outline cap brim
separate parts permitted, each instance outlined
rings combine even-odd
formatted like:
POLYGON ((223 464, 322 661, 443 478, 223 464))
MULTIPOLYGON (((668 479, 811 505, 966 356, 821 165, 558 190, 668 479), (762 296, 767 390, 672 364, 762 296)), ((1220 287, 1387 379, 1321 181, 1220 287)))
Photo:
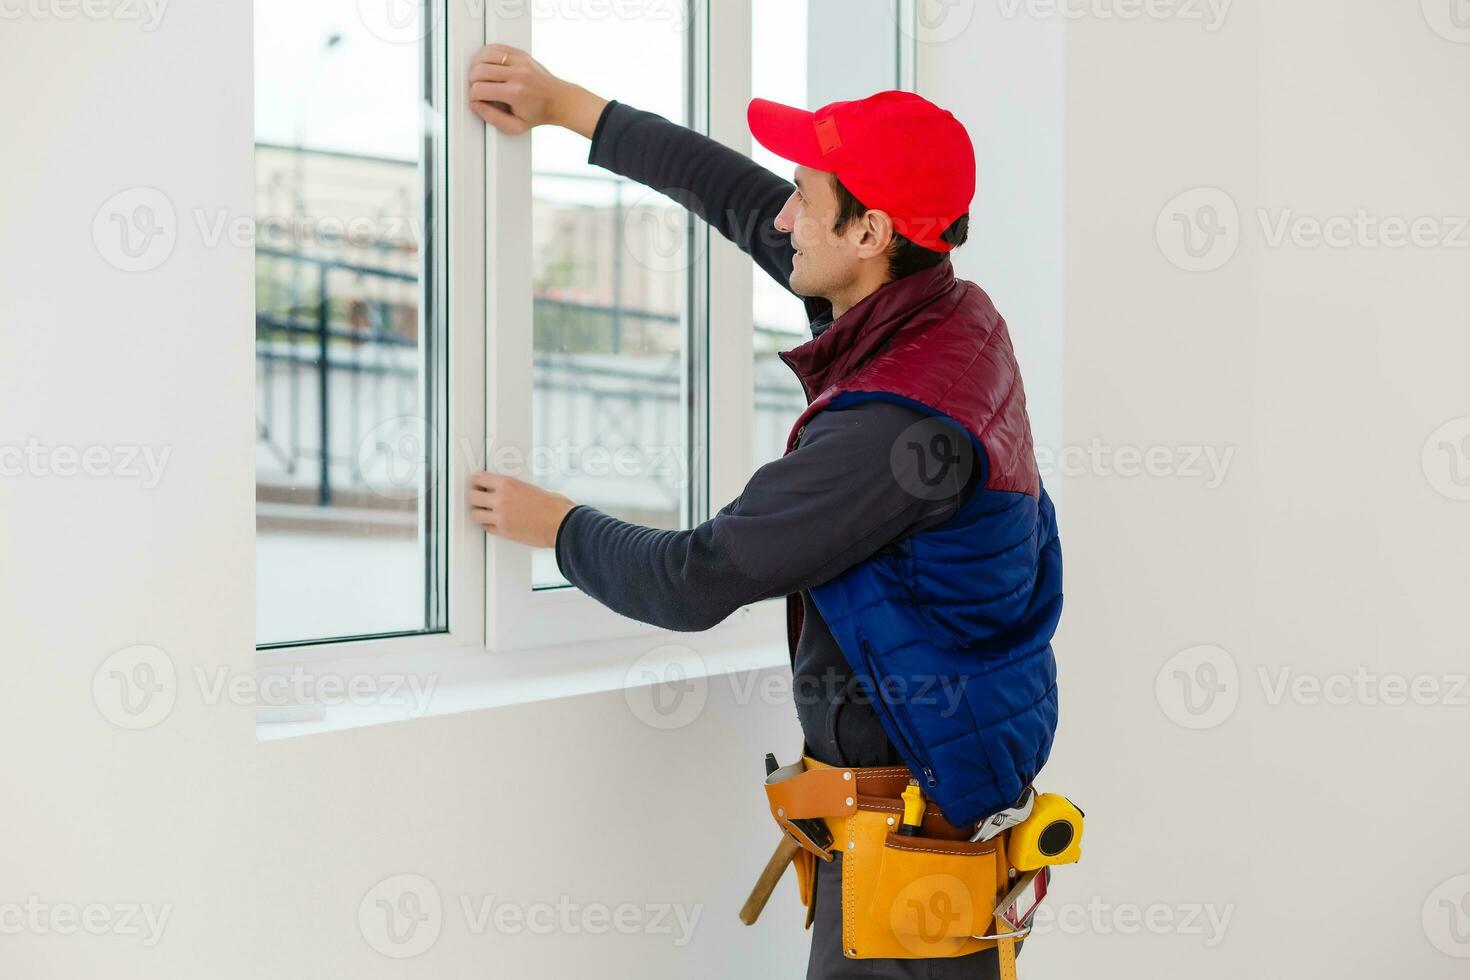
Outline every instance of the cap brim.
POLYGON ((747 112, 748 123, 753 136, 763 147, 786 160, 817 169, 830 170, 832 166, 825 160, 817 138, 814 123, 815 113, 759 98, 751 99, 747 112))

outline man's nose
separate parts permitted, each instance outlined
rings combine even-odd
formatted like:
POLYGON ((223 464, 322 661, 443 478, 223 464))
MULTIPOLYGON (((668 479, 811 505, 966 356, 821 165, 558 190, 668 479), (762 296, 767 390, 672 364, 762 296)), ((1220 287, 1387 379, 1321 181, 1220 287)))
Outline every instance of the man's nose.
POLYGON ((786 234, 792 234, 794 229, 793 221, 795 194, 793 193, 774 220, 773 224, 777 231, 786 234))

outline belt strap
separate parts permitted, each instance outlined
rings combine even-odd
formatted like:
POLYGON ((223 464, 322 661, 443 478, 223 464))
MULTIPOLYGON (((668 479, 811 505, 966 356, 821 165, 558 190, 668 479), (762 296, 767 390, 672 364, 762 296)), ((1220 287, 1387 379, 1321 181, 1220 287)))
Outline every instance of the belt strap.
MULTIPOLYGON (((1005 938, 997 941, 997 949, 999 968, 999 980, 1017 980, 1017 975, 1015 949, 1015 940, 1011 938, 1005 938)), ((1009 930, 1009 925, 998 917, 996 921, 997 935, 1009 930)))

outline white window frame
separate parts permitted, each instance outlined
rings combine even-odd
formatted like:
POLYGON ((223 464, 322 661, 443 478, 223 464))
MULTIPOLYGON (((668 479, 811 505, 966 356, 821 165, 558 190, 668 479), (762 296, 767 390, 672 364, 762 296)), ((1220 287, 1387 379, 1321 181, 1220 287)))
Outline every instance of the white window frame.
MULTIPOLYGON (((506 688, 530 684, 525 700, 547 696, 547 684, 566 693, 603 688, 618 666, 667 645, 687 675, 692 661, 712 672, 786 663, 785 601, 776 598, 743 606, 718 627, 695 634, 664 630, 621 616, 574 587, 534 589, 531 549, 487 534, 469 519, 463 497, 471 475, 500 447, 531 446, 533 366, 531 257, 525 239, 531 216, 531 139, 506 136, 480 122, 467 108, 468 85, 456 83, 479 48, 491 40, 531 50, 533 20, 529 5, 448 5, 448 15, 436 19, 436 49, 447 52, 448 226, 448 261, 449 369, 448 536, 449 624, 446 632, 302 645, 261 651, 258 662, 266 674, 320 665, 321 673, 343 674, 356 662, 455 677, 458 688, 444 712, 518 700, 506 688)), ((695 413, 708 437, 691 445, 691 469, 697 470, 693 523, 697 524, 741 493, 753 469, 754 391, 753 263, 744 253, 696 219, 695 232, 708 238, 694 296, 707 307, 705 349, 694 385, 708 400, 695 413)), ((695 71, 707 60, 707 82, 696 86, 695 127, 744 154, 752 147, 745 111, 752 89, 751 11, 748 4, 690 0, 697 36, 695 71)), ((379 711, 373 717, 326 724, 264 725, 260 737, 275 738, 397 719, 379 711)), ((899 29, 898 65, 905 87, 913 87, 915 53, 912 35, 899 29)), ((913 17, 913 0, 897 0, 900 16, 913 17)))

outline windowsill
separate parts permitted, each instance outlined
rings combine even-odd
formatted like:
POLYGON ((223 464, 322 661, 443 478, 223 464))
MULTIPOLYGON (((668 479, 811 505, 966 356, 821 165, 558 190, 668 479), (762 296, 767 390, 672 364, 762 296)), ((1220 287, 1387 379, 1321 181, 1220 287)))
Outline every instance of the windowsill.
POLYGON ((341 659, 270 664, 259 669, 261 690, 266 692, 273 677, 283 685, 279 690, 322 690, 321 702, 257 708, 257 738, 263 742, 643 686, 667 678, 681 682, 788 665, 784 602, 769 601, 743 607, 716 628, 699 633, 657 631, 638 636, 506 652, 491 652, 479 647, 376 654, 341 659))

